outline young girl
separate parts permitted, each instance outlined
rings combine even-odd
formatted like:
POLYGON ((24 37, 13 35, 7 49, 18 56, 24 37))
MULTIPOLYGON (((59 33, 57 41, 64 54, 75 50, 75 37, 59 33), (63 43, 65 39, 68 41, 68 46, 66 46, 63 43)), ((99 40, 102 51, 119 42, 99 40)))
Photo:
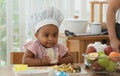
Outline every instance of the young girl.
POLYGON ((36 20, 37 23, 36 24, 34 27, 35 27, 35 34, 36 40, 28 41, 30 42, 25 43, 24 48, 25 46, 26 51, 23 57, 23 62, 24 64, 28 64, 30 66, 43 66, 57 64, 61 64, 66 63, 64 64, 73 63, 73 57, 68 53, 68 49, 66 47, 59 43, 58 42, 59 27, 63 19, 63 14, 57 9, 53 7, 49 7, 49 8, 42 10, 41 13, 37 13, 33 15, 32 19, 36 20))

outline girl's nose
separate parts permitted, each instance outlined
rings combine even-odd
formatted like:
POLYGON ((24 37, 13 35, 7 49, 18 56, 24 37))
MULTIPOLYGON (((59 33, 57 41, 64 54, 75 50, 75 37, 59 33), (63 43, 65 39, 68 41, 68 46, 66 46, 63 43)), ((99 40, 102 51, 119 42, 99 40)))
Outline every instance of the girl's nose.
POLYGON ((47 39, 52 40, 55 38, 51 36, 47 39))

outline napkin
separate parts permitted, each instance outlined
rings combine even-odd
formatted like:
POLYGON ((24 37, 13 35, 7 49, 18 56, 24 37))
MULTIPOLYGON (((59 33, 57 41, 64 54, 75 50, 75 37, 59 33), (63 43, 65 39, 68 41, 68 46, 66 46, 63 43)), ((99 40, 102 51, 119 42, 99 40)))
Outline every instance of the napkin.
POLYGON ((51 62, 51 64, 59 62, 58 61, 58 52, 56 51, 52 48, 48 48, 46 49, 47 55, 48 56, 49 56, 51 60, 50 64, 51 62))

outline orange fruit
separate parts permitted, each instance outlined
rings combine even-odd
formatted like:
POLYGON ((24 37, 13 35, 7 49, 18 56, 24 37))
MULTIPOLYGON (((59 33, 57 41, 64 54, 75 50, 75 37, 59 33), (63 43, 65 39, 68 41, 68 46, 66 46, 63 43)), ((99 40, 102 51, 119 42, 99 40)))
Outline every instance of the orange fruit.
POLYGON ((109 58, 113 61, 116 62, 120 60, 120 53, 116 52, 112 51, 114 52, 112 52, 109 54, 109 58))

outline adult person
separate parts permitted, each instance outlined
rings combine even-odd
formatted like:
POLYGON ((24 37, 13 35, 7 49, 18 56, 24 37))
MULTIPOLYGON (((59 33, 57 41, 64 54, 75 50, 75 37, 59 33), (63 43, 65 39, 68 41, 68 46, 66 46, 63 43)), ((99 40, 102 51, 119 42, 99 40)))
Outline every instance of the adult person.
POLYGON ((108 3, 107 14, 107 23, 108 33, 110 41, 110 43, 114 51, 119 52, 120 52, 120 48, 119 50, 120 46, 120 0, 110 0, 108 1, 109 5, 108 3))

